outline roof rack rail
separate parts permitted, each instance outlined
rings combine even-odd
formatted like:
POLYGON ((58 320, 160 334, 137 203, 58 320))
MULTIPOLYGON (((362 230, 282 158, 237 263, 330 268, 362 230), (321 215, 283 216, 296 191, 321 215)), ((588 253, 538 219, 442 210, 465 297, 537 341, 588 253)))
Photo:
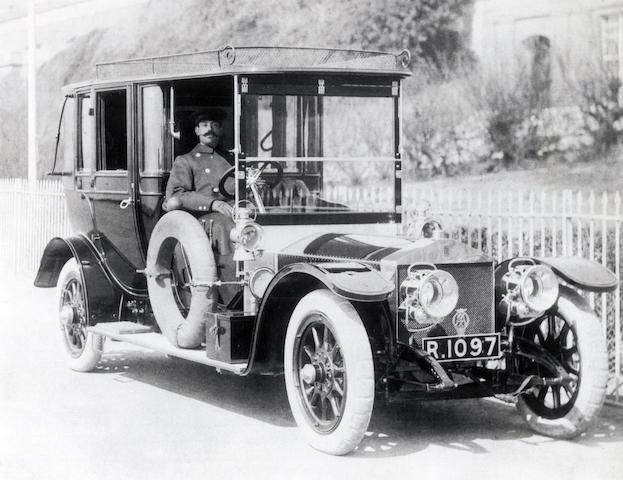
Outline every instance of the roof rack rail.
POLYGON ((374 51, 301 47, 268 47, 264 46, 244 47, 225 46, 221 49, 105 62, 96 64, 97 80, 145 76, 187 75, 211 73, 224 73, 251 70, 272 70, 276 69, 293 70, 339 70, 394 71, 404 73, 410 63, 410 54, 408 50, 404 50, 398 54, 374 51))

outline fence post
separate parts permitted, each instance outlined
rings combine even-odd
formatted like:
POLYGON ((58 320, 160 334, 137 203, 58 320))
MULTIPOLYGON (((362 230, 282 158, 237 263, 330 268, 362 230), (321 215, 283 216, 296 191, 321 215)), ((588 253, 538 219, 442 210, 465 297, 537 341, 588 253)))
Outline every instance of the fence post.
POLYGON ((541 190, 541 220, 540 222, 541 234, 540 238, 541 242, 541 256, 546 256, 546 235, 545 216, 546 194, 545 190, 541 190))
MULTIPOLYGON (((594 261, 595 258, 595 223, 593 219, 595 214, 595 196, 594 191, 591 190, 589 197, 589 213, 590 217, 589 230, 589 258, 594 261)), ((589 299, 592 310, 595 308, 595 293, 591 292, 589 299)))
POLYGON ((497 216, 497 223, 498 227, 497 238, 497 246, 498 244, 497 253, 497 259, 499 263, 503 258, 502 247, 503 249, 502 238, 502 193, 499 189, 497 197, 497 205, 498 209, 497 216))
POLYGON ((557 200, 558 196, 556 191, 551 191, 552 201, 552 213, 553 211, 552 220, 552 256, 557 256, 557 222, 556 218, 557 210, 557 200))
MULTIPOLYGON (((619 287, 615 292, 615 376, 617 384, 617 387, 615 395, 615 401, 618 402, 619 398, 619 393, 618 382, 621 375, 621 308, 621 288, 619 287)), ((620 238, 620 227, 621 223, 620 219, 621 209, 621 202, 620 193, 617 191, 615 195, 615 216, 617 217, 615 225, 615 271, 616 275, 620 280, 620 251, 621 247, 620 238)))
MULTIPOLYGON (((601 232, 602 248, 601 252, 602 256, 602 265, 607 268, 607 225, 606 220, 608 212, 608 195, 606 191, 602 195, 602 219, 601 232)), ((605 335, 607 334, 607 293, 601 293, 601 314, 603 330, 605 335)))
POLYGON ((519 218, 517 219, 518 231, 518 255, 520 256, 524 255, 524 224, 523 220, 525 212, 524 209, 524 192, 520 190, 517 192, 518 196, 518 202, 519 218))
POLYGON ((479 188, 478 193, 478 215, 477 246, 478 250, 483 251, 483 243, 482 239, 483 235, 483 228, 482 213, 484 212, 483 205, 483 192, 479 188))
POLYGON ((530 215, 529 224, 529 256, 533 257, 535 254, 534 229, 535 204, 535 193, 532 189, 529 192, 529 211, 530 215))
POLYGON ((569 255, 569 238, 570 238, 568 226, 569 216, 569 206, 570 190, 563 190, 562 193, 562 232, 562 254, 565 256, 569 255))
POLYGON ((577 195, 577 199, 576 206, 578 216, 577 219, 577 248, 576 246, 577 255, 581 257, 583 256, 583 225, 581 216, 583 212, 583 199, 582 192, 578 191, 577 195))
POLYGON ((492 219, 493 215, 492 213, 493 211, 493 195, 492 190, 489 189, 487 199, 488 208, 487 230, 488 228, 487 237, 487 253, 492 256, 493 254, 493 247, 492 243, 493 239, 493 231, 492 233, 493 223, 492 219))
POLYGON ((513 205, 513 196, 511 191, 507 198, 508 199, 507 206, 508 219, 507 226, 507 237, 508 243, 507 254, 507 258, 513 258, 513 243, 512 233, 513 235, 512 228, 513 219, 510 213, 514 212, 513 205))

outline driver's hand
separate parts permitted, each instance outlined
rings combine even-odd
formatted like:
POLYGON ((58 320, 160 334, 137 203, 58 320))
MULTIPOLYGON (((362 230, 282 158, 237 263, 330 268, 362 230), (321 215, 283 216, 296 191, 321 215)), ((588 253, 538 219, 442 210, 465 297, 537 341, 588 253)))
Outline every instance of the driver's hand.
POLYGON ((233 209, 231 205, 228 204, 228 203, 221 200, 214 200, 212 204, 211 208, 213 212, 217 212, 229 217, 232 217, 233 213, 233 209))

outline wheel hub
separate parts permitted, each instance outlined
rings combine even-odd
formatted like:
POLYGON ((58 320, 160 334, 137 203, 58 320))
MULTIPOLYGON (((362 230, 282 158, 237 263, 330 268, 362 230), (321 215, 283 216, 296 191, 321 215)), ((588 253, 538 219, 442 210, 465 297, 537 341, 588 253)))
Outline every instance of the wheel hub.
POLYGON ((69 305, 64 305, 59 312, 59 317, 61 325, 67 329, 69 329, 74 322, 76 317, 75 313, 74 308, 69 305))
POLYGON ((303 382, 308 385, 314 385, 319 393, 324 397, 328 396, 333 392, 335 379, 334 372, 334 365, 328 352, 323 347, 314 356, 311 363, 305 364, 300 370, 300 377, 303 382))
POLYGON ((300 376, 304 383, 308 384, 312 384, 316 382, 316 378, 319 376, 314 365, 310 364, 306 364, 300 371, 300 376))

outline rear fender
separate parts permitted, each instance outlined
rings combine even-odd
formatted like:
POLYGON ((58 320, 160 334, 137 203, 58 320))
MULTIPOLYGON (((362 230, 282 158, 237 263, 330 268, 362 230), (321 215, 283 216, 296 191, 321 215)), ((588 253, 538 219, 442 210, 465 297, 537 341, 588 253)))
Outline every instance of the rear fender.
POLYGON ((370 335, 375 335, 379 328, 380 316, 385 315, 387 311, 385 307, 388 294, 394 289, 393 284, 381 276, 377 271, 358 263, 313 264, 309 263, 297 263, 288 265, 275 276, 269 285, 259 307, 248 372, 271 373, 281 373, 283 369, 283 351, 286 331, 292 312, 303 296, 316 289, 327 289, 351 301, 362 318, 370 335))
POLYGON ((71 258, 75 258, 80 270, 84 283, 87 306, 89 314, 88 322, 90 326, 100 322, 117 320, 119 304, 121 297, 121 292, 113 287, 111 280, 102 266, 101 260, 93 247, 87 240, 80 236, 64 238, 56 237, 49 242, 44 251, 34 284, 38 287, 48 288, 56 286, 60 272, 64 264, 71 258))

